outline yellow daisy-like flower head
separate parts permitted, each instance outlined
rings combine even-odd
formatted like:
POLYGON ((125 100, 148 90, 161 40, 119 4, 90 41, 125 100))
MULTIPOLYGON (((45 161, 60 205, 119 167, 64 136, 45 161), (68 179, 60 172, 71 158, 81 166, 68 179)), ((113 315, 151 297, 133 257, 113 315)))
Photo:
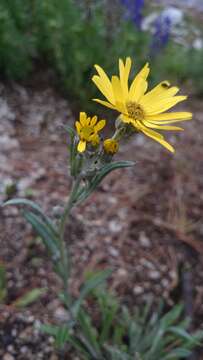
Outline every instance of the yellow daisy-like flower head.
POLYGON ((97 121, 97 116, 92 117, 88 117, 86 113, 84 112, 80 112, 80 114, 79 121, 76 121, 75 125, 80 140, 77 148, 78 152, 84 152, 86 148, 87 143, 91 143, 94 146, 98 145, 100 140, 98 133, 105 125, 107 121, 103 120, 97 121))
POLYGON ((183 130, 182 128, 174 126, 166 125, 176 122, 186 120, 190 120, 193 115, 189 112, 165 112, 188 97, 184 96, 176 96, 179 90, 179 88, 173 86, 171 87, 168 81, 163 81, 147 93, 148 84, 147 79, 150 70, 148 62, 135 77, 130 86, 128 85, 132 61, 129 56, 124 63, 120 58, 119 63, 119 76, 112 76, 111 81, 109 78, 101 67, 97 65, 94 65, 99 75, 94 75, 92 80, 108 101, 97 99, 93 99, 93 100, 107 107, 117 111, 121 114, 120 118, 122 122, 130 124, 137 130, 152 138, 160 143, 165 147, 172 152, 174 152, 174 148, 166 141, 164 139, 163 135, 153 130, 183 130))
POLYGON ((117 141, 114 139, 108 139, 104 140, 103 146, 104 150, 107 154, 109 154, 113 155, 118 151, 119 147, 118 141, 117 141))

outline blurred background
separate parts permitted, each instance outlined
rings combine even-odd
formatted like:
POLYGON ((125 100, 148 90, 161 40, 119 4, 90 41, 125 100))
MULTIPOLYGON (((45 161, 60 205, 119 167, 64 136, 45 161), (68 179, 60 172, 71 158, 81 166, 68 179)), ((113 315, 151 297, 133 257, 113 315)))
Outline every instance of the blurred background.
MULTIPOLYGON (((100 64, 110 75, 118 72, 118 57, 132 56, 135 73, 148 61, 151 67, 150 87, 163 79, 181 87, 181 93, 190 95, 188 101, 178 108, 194 112, 194 119, 184 125, 185 132, 180 134, 169 134, 168 139, 177 149, 174 157, 158 144, 140 134, 121 146, 119 158, 138 161, 135 168, 113 174, 108 177, 93 196, 72 215, 71 228, 67 230, 67 240, 71 245, 74 267, 71 285, 73 294, 77 295, 84 269, 89 270, 111 267, 115 270, 109 285, 128 306, 142 305, 151 297, 155 306, 164 298, 166 309, 182 301, 185 306, 185 311, 192 319, 192 330, 203 325, 203 168, 202 139, 203 125, 203 0, 112 0, 0 0, 0 202, 15 196, 26 197, 36 201, 52 216, 52 208, 63 204, 70 187, 67 165, 66 135, 62 130, 61 124, 73 123, 81 110, 105 116, 112 124, 116 116, 90 100, 99 94, 91 79, 94 72, 93 64, 100 64)), ((49 319, 60 322, 64 315, 63 308, 55 299, 55 294, 60 290, 60 285, 54 275, 41 242, 21 218, 14 207, 0 211, 0 356, 3 360, 22 359, 46 359, 57 360, 51 340, 32 328, 49 319), (44 289, 25 303, 19 305, 19 299, 34 289, 44 289)), ((201 350, 191 359, 202 360, 201 350)), ((112 133, 110 124, 107 132, 112 133)))
MULTIPOLYGON (((90 81, 95 63, 101 64, 110 74, 116 70, 118 57, 132 56, 135 60, 137 70, 147 60, 151 62, 152 72, 151 78, 152 84, 166 77, 185 85, 190 87, 193 93, 200 96, 203 91, 202 80, 202 23, 203 5, 201 0, 158 1, 136 0, 116 0, 111 2, 103 0, 87 1, 79 0, 71 1, 65 0, 57 1, 53 0, 41 1, 11 0, 5 1, 1 0, 0 5, 0 62, 1 76, 7 79, 15 81, 25 81, 31 78, 36 78, 38 73, 46 73, 73 104, 89 106, 86 102, 97 93, 90 81)), ((40 76, 36 81, 42 80, 40 76)), ((93 109, 93 104, 88 107, 93 109)))

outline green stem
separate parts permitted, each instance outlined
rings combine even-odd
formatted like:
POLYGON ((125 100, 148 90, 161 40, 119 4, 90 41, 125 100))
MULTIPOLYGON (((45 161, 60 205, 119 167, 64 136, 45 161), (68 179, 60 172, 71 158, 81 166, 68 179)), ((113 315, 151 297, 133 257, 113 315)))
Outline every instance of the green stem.
POLYGON ((77 200, 77 194, 81 180, 79 176, 74 182, 72 188, 68 201, 64 209, 59 226, 60 242, 60 257, 61 259, 63 272, 62 277, 63 282, 64 286, 64 290, 65 302, 67 306, 68 306, 70 302, 70 298, 68 292, 68 280, 70 272, 70 256, 68 250, 68 248, 65 243, 65 239, 64 237, 65 233, 65 229, 69 215, 77 200))
POLYGON ((117 140, 115 141, 120 141, 123 136, 125 132, 125 127, 121 127, 117 129, 116 130, 113 136, 112 135, 112 139, 117 140))

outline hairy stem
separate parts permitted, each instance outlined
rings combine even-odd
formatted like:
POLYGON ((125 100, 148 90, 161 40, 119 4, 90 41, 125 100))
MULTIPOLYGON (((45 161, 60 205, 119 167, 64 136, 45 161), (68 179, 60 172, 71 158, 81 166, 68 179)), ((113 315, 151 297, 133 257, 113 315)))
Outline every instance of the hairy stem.
POLYGON ((59 226, 60 242, 60 258, 62 263, 62 267, 63 271, 62 278, 64 286, 64 290, 65 302, 67 306, 70 304, 70 297, 68 291, 68 280, 70 273, 70 257, 69 253, 68 248, 65 243, 65 237, 64 239, 65 232, 65 228, 71 211, 75 204, 77 200, 77 194, 79 187, 81 179, 78 177, 74 182, 72 186, 72 190, 71 191, 70 196, 66 205, 63 212, 59 226))

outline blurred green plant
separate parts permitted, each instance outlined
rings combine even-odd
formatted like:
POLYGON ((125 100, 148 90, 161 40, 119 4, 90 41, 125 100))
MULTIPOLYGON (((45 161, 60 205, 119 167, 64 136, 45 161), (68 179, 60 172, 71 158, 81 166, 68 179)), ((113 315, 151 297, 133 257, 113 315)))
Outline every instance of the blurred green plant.
POLYGON ((0 264, 0 303, 3 303, 5 299, 7 294, 6 279, 6 270, 4 265, 1 261, 0 264))
MULTIPOLYGON (((114 73, 116 65, 113 60, 127 54, 135 58, 137 69, 142 65, 149 52, 151 33, 138 30, 130 20, 122 19, 121 9, 117 9, 118 15, 112 16, 110 5, 105 5, 103 1, 91 2, 68 0, 37 0, 29 2, 25 0, 1 0, 0 5, 0 66, 1 74, 10 79, 19 80, 28 77, 36 65, 52 67, 56 80, 70 100, 74 106, 80 104, 80 106, 86 105, 86 109, 95 111, 96 107, 94 103, 87 104, 87 100, 96 96, 96 89, 90 85, 89 79, 92 75, 92 70, 95 63, 103 64, 103 66, 108 73, 114 73)), ((152 59, 155 71, 158 75, 154 82, 170 74, 170 80, 178 79, 184 81, 192 80, 196 91, 202 93, 201 72, 202 74, 202 51, 184 47, 170 41, 158 56, 152 59), (191 62, 196 64, 191 68, 191 62)))
MULTIPOLYGON (((1 74, 10 79, 19 80, 28 77, 37 63, 39 67, 43 64, 48 65, 52 68, 58 83, 69 98, 74 107, 79 104, 81 106, 86 105, 86 109, 96 110, 94 102, 87 106, 87 100, 96 96, 96 89, 86 80, 91 78, 93 65, 97 63, 102 64, 108 73, 114 73, 115 65, 113 59, 127 55, 136 59, 138 69, 149 53, 152 34, 137 29, 132 22, 122 17, 122 6, 114 9, 112 4, 107 4, 101 0, 96 2, 69 0, 37 0, 29 2, 25 0, 0 0, 0 66, 1 74)), ((203 94, 203 87, 201 79, 202 69, 202 51, 175 43, 171 40, 167 46, 152 60, 154 83, 170 74, 169 80, 178 79, 183 82, 191 80, 196 93, 203 94)))
MULTIPOLYGON (((129 312, 128 308, 120 304, 117 297, 113 296, 106 288, 103 282, 101 285, 93 288, 88 295, 88 300, 91 304, 91 308, 94 308, 94 315, 88 311, 88 307, 81 304, 77 311, 74 324, 70 319, 69 323, 59 327, 54 325, 43 325, 41 329, 54 337, 56 346, 63 349, 67 342, 73 346, 81 355, 82 359, 89 360, 97 359, 122 360, 175 360, 184 359, 191 355, 193 349, 199 346, 203 338, 203 331, 197 331, 191 334, 188 331, 190 324, 190 320, 183 317, 183 306, 179 304, 175 306, 167 312, 163 313, 163 303, 161 303, 156 311, 154 311, 150 300, 144 307, 135 310, 133 314, 129 312)), ((94 281, 96 277, 102 276, 102 272, 90 277, 85 286, 87 287, 89 281, 94 281)))
POLYGON ((30 14, 32 12, 31 7, 31 3, 29 3, 25 0, 1 0, 0 5, 0 67, 1 71, 7 78, 14 79, 21 79, 28 75, 32 67, 32 61, 35 55, 36 50, 34 33, 32 32, 33 18, 30 14))
POLYGON ((35 288, 31 290, 26 292, 25 294, 21 296, 17 299, 16 299, 12 305, 16 306, 14 307, 24 308, 30 305, 34 302, 36 301, 47 292, 47 288, 35 288))

